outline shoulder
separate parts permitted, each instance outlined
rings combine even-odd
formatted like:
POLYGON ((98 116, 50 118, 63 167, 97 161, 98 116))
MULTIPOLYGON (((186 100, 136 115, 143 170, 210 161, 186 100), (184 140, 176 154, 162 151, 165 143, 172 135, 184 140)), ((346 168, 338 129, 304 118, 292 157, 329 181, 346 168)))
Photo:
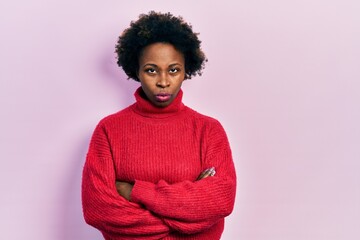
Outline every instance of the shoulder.
POLYGON ((209 148, 209 153, 213 151, 217 151, 220 149, 230 149, 227 135, 220 121, 213 117, 208 116, 200 113, 192 109, 189 109, 189 114, 191 114, 194 124, 194 131, 197 132, 204 142, 209 148))
POLYGON ((133 114, 132 107, 134 105, 131 105, 119 111, 106 116, 99 121, 98 126, 99 127, 104 127, 116 125, 119 123, 124 121, 128 119, 133 114))
POLYGON ((191 108, 187 107, 189 116, 193 119, 193 121, 197 122, 202 125, 206 128, 210 130, 215 130, 224 131, 222 124, 216 118, 206 115, 203 114, 196 111, 191 108))

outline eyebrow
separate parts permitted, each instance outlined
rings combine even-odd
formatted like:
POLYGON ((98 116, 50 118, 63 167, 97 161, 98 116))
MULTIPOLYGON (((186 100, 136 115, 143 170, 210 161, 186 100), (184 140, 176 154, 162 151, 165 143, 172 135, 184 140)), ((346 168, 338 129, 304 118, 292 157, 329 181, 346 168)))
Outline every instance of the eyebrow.
MULTIPOLYGON (((151 63, 146 63, 148 64, 144 64, 142 67, 150 66, 155 67, 159 67, 155 64, 151 63)), ((171 64, 167 67, 173 67, 177 65, 182 66, 182 64, 178 63, 175 63, 171 64)))

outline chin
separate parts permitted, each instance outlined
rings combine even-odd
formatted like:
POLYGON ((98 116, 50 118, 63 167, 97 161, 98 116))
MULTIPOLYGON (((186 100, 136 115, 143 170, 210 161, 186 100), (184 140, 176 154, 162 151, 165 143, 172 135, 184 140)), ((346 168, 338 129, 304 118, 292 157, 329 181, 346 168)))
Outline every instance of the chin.
POLYGON ((168 106, 172 103, 170 102, 153 102, 153 105, 157 106, 155 107, 163 108, 168 106))
POLYGON ((163 108, 164 108, 168 106, 170 104, 168 103, 159 103, 155 105, 158 107, 163 108))

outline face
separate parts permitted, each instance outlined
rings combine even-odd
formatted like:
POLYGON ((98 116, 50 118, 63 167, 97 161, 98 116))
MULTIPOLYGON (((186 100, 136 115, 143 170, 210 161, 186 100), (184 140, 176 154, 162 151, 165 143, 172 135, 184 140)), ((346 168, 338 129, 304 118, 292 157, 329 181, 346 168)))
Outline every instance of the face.
POLYGON ((139 64, 138 77, 141 83, 142 88, 148 99, 152 104, 158 107, 166 107, 174 100, 178 93, 185 78, 185 62, 183 54, 174 48, 174 46, 168 43, 154 43, 147 46, 143 49, 139 59, 139 64))

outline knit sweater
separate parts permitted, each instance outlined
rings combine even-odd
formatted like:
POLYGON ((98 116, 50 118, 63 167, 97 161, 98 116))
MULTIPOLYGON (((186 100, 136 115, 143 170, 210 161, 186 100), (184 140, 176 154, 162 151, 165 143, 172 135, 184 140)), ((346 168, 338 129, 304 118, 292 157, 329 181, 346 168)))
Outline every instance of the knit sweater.
POLYGON ((106 240, 135 239, 160 239, 169 240, 178 239, 215 240, 220 238, 224 228, 224 218, 232 212, 234 203, 236 187, 236 177, 229 144, 226 134, 220 123, 216 120, 196 112, 182 103, 182 94, 181 90, 171 104, 164 108, 158 108, 144 98, 140 87, 135 93, 136 102, 128 107, 101 120, 94 131, 90 144, 83 171, 82 186, 82 200, 84 217, 87 223, 100 230, 106 240), (134 183, 130 202, 119 195, 115 185, 116 181, 134 183), (204 170, 211 167, 215 167, 216 175, 196 181, 199 174, 204 170))

